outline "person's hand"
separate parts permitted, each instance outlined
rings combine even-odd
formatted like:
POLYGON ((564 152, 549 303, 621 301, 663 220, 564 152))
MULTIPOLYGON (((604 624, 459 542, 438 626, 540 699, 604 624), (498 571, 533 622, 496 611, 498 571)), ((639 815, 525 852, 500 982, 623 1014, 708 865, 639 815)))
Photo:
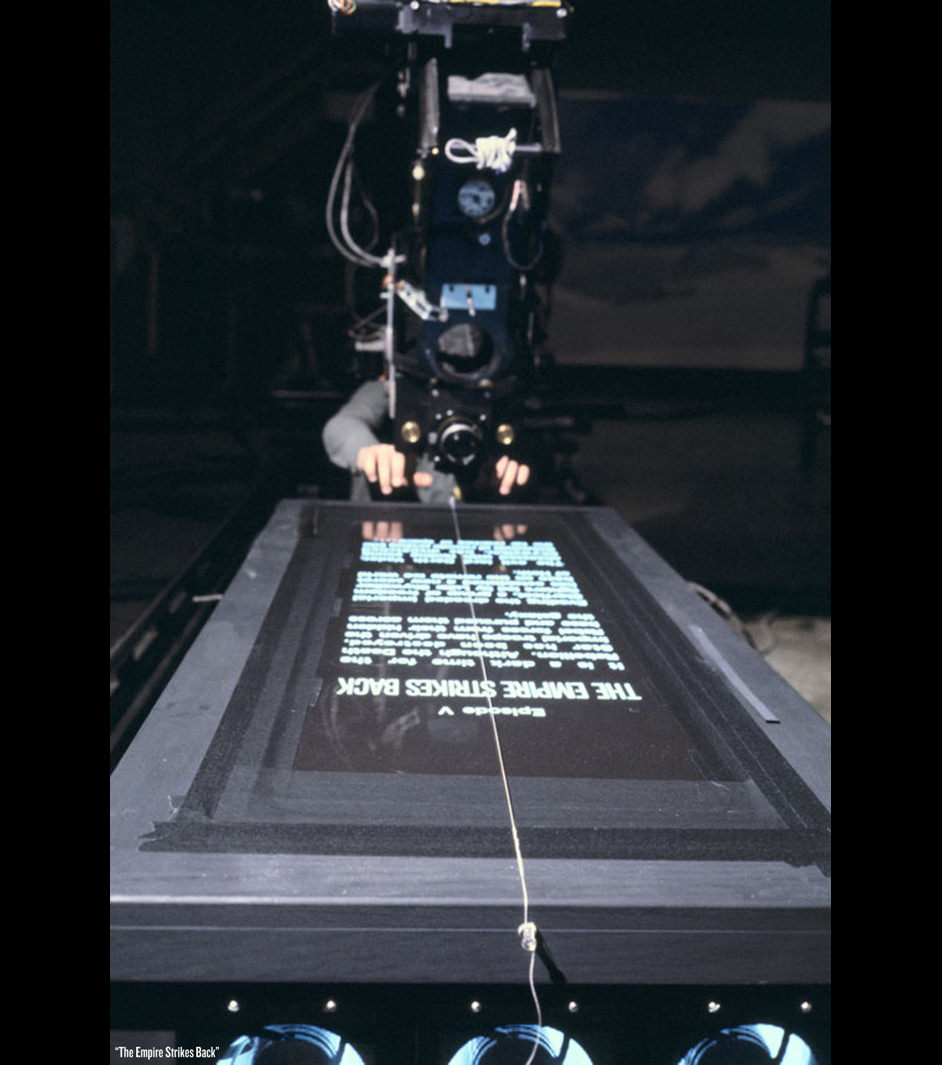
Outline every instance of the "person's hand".
POLYGON ((361 537, 366 541, 398 542, 403 537, 403 523, 398 521, 385 521, 381 520, 376 522, 366 521, 361 524, 361 537))
POLYGON ((500 495, 509 495, 514 488, 524 486, 530 478, 530 467, 511 458, 507 455, 502 455, 496 465, 495 470, 499 485, 498 490, 500 495))
MULTIPOLYGON (((407 460, 406 456, 387 443, 363 446, 357 454, 357 467, 363 472, 370 484, 377 484, 382 494, 387 495, 397 488, 405 487, 410 483, 406 473, 407 460)), ((417 487, 428 487, 433 483, 432 473, 416 471, 412 477, 412 483, 417 487)))

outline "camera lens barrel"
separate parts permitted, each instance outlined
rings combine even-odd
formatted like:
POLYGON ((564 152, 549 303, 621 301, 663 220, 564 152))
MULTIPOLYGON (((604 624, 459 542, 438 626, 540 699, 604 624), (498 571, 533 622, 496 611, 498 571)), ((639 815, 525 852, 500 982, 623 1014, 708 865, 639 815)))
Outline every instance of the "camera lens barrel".
POLYGON ((462 467, 470 465, 476 461, 480 455, 484 441, 479 427, 465 417, 455 417, 443 425, 438 434, 438 453, 453 466, 462 467))

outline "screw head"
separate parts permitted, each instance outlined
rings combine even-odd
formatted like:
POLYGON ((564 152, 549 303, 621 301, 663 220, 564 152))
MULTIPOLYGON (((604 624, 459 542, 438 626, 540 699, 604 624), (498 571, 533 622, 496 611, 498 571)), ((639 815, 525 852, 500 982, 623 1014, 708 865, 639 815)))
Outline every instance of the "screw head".
POLYGON ((512 425, 504 423, 498 426, 495 435, 497 442, 502 446, 508 446, 513 443, 515 436, 514 429, 512 425))
POLYGON ((417 422, 411 420, 404 423, 401 428, 401 436, 406 443, 412 445, 417 443, 421 438, 421 429, 417 422))

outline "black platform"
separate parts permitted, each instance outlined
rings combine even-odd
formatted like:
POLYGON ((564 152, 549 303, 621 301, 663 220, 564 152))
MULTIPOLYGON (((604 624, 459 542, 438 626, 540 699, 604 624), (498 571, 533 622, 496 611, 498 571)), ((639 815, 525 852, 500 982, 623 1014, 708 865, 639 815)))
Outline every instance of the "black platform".
POLYGON ((489 720, 495 714, 514 800, 533 918, 564 977, 574 984, 827 984, 829 977, 829 726, 612 512, 602 508, 524 508, 510 543, 494 539, 501 511, 478 508, 371 507, 286 499, 256 542, 236 578, 113 776, 112 977, 118 982, 520 983, 526 963, 516 931, 521 919, 521 891, 489 720), (370 539, 380 519, 398 523, 392 539, 370 539), (467 588, 472 588, 477 645, 470 635, 467 588), (457 517, 464 560, 454 548, 457 517))

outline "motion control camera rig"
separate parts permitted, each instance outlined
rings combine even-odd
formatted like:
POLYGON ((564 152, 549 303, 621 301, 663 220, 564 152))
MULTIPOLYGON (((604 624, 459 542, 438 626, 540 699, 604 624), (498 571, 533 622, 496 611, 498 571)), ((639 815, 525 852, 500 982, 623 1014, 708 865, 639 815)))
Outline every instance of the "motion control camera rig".
POLYGON ((337 248, 358 265, 382 269, 385 323, 375 343, 383 350, 395 447, 406 454, 425 453, 440 470, 470 484, 484 459, 520 449, 522 408, 538 367, 546 309, 539 291, 549 260, 548 200, 553 164, 561 149, 554 70, 558 45, 564 40, 570 7, 558 0, 329 0, 338 34, 353 31, 389 35, 397 46, 397 115, 412 146, 402 187, 404 225, 384 255, 366 249, 351 232, 351 200, 360 178, 353 168, 355 135, 374 98, 369 92, 355 108, 328 199, 328 229, 337 248))

